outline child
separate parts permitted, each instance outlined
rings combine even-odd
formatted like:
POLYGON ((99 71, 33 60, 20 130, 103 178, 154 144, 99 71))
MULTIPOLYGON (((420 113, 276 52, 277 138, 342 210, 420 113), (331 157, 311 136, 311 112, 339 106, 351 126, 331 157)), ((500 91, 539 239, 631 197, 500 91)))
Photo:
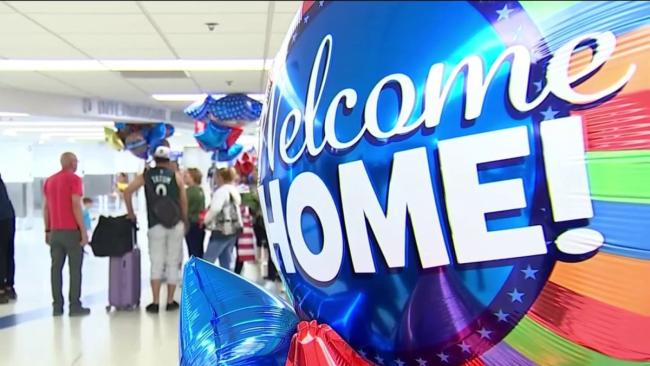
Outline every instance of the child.
POLYGON ((92 227, 90 212, 90 208, 91 208, 93 204, 93 200, 92 199, 88 197, 84 197, 82 201, 84 206, 83 211, 83 218, 84 222, 85 230, 90 234, 92 227))

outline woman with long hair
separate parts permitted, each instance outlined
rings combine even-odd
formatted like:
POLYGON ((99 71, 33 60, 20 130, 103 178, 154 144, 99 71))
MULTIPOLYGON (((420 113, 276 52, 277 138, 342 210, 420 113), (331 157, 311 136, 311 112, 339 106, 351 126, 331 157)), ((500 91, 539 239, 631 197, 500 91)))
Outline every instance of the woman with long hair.
POLYGON ((219 265, 223 268, 230 270, 233 259, 234 248, 242 228, 242 221, 240 209, 241 203, 241 196, 236 185, 236 174, 233 168, 222 168, 217 171, 216 176, 216 182, 217 188, 214 192, 210 206, 206 213, 204 221, 207 229, 212 231, 209 243, 206 251, 204 255, 204 259, 212 263, 219 259, 219 265))

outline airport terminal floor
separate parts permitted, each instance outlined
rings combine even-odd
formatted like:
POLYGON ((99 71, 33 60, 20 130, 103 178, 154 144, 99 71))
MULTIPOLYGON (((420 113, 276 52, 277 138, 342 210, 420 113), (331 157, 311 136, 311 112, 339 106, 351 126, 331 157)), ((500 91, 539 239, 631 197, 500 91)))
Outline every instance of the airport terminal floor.
MULTIPOLYGON (((145 313, 143 307, 132 312, 107 312, 108 298, 108 258, 95 258, 92 254, 84 255, 82 302, 92 310, 91 315, 84 317, 52 317, 51 294, 49 280, 50 257, 49 248, 45 243, 43 227, 42 223, 27 231, 18 231, 16 237, 16 280, 17 301, 0 307, 0 351, 3 365, 107 365, 178 365, 178 311, 170 313, 164 312, 154 315, 145 313)), ((150 291, 143 291, 143 304, 151 300, 150 291)), ((147 279, 143 277, 143 289, 147 289, 147 279)), ((147 261, 143 261, 143 269, 146 274, 147 261)), ((67 293, 67 275, 63 292, 67 293)), ((142 237, 142 242, 146 249, 146 241, 142 237)))
MULTIPOLYGON (((107 311, 109 275, 109 258, 97 258, 92 255, 91 249, 87 247, 83 266, 82 303, 91 309, 91 315, 84 317, 52 317, 50 282, 50 257, 49 248, 44 241, 44 229, 41 221, 35 220, 35 226, 28 230, 18 230, 16 236, 16 281, 17 301, 0 306, 0 365, 102 366, 121 365, 178 365, 178 351, 179 311, 170 312, 162 311, 158 314, 147 314, 142 306, 132 311, 107 311)), ((138 233, 143 255, 142 266, 142 293, 141 304, 150 304, 152 294, 148 290, 149 263, 146 255, 148 248, 145 230, 138 233)), ((253 281, 259 280, 259 273, 254 265, 245 264, 242 274, 253 281)), ((68 291, 68 274, 64 269, 64 296, 68 291)), ((266 283, 274 291, 278 290, 272 283, 266 283)), ((180 288, 175 297, 179 302, 180 288)))

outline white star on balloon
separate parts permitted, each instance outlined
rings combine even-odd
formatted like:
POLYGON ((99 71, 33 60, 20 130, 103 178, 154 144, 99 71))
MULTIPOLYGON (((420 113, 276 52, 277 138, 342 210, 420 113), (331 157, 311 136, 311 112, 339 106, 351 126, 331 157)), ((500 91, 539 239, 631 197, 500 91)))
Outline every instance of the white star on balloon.
POLYGON ((540 112, 540 114, 542 114, 544 118, 544 120, 551 120, 555 118, 555 117, 559 112, 555 110, 550 106, 544 111, 540 112))
POLYGON ((437 355, 441 361, 447 363, 449 358, 450 357, 446 354, 442 352, 438 354, 437 355))
POLYGON ((535 279, 536 279, 536 273, 540 270, 537 270, 533 269, 529 264, 526 269, 521 270, 522 274, 523 272, 525 276, 525 279, 530 279, 528 278, 535 279))
POLYGON ((509 315, 508 313, 504 313, 502 309, 498 309, 500 310, 496 313, 493 314, 496 316, 497 316, 499 322, 506 321, 507 321, 507 316, 509 315))
POLYGON ((490 331, 483 327, 478 332, 481 336, 481 338, 490 339, 490 334, 494 331, 490 331))
POLYGON ((508 293, 508 294, 511 298, 511 302, 517 302, 521 303, 522 302, 522 298, 524 295, 524 293, 520 292, 515 288, 513 291, 508 293))
POLYGON ((470 353, 471 352, 471 348, 470 347, 467 343, 463 341, 462 343, 458 345, 462 350, 462 351, 466 353, 470 353))
POLYGON ((497 21, 500 21, 505 19, 509 19, 510 13, 514 11, 514 9, 509 9, 507 5, 507 4, 500 10, 495 11, 499 14, 497 21))

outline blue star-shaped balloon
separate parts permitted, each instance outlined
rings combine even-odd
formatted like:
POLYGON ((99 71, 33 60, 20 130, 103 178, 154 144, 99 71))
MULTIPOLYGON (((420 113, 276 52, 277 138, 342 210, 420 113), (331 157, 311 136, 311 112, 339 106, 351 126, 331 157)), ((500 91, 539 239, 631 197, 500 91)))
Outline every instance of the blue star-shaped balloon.
POLYGON ((231 272, 215 266, 207 262, 191 257, 184 270, 181 306, 180 341, 181 365, 203 366, 212 365, 251 365, 274 366, 284 365, 290 344, 298 319, 291 306, 260 287, 231 272))
POLYGON ((258 120, 262 111, 262 103, 249 97, 245 94, 237 93, 239 94, 230 94, 219 99, 215 99, 209 95, 201 102, 196 102, 185 109, 185 113, 191 117, 198 120, 208 120, 210 114, 220 121, 246 121, 253 122, 258 120))
POLYGON ((226 149, 221 149, 217 150, 213 156, 213 161, 224 162, 228 162, 232 161, 237 158, 242 151, 243 150, 243 146, 239 144, 233 144, 230 148, 226 149))
POLYGON ((213 151, 219 149, 224 149, 228 135, 230 134, 231 128, 218 125, 214 123, 207 123, 203 131, 197 132, 194 136, 196 140, 200 142, 205 149, 209 151, 213 151))

